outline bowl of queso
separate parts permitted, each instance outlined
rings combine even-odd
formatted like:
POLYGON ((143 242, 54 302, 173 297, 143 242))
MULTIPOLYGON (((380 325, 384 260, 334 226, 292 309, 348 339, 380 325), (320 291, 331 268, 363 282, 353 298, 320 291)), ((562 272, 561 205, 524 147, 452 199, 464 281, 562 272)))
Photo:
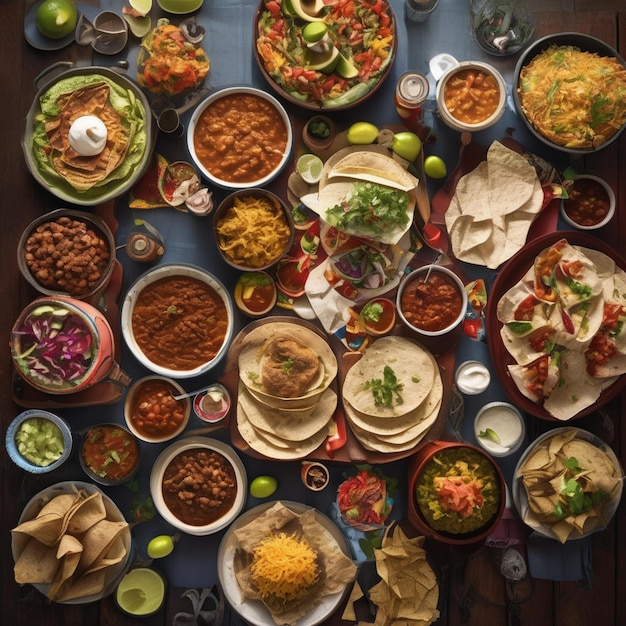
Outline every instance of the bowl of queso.
POLYGON ((396 300, 397 313, 405 327, 423 343, 438 346, 444 337, 455 335, 459 331, 467 309, 468 297, 464 285, 458 276, 448 268, 437 265, 427 265, 415 270, 403 278, 398 289, 396 300))
POLYGON ((131 479, 139 469, 140 461, 140 450, 137 438, 127 429, 117 424, 110 423, 92 426, 83 432, 79 459, 82 469, 90 479, 102 485, 111 486, 124 483, 131 479))
POLYGON ((495 124, 504 114, 506 102, 506 84, 501 74, 493 67, 486 63, 475 61, 467 61, 449 66, 438 80, 436 91, 436 101, 441 118, 448 127, 461 132, 474 132, 483 130, 495 124))
POLYGON ((569 197, 561 200, 561 215, 565 222, 578 229, 585 230, 594 230, 607 225, 611 220, 615 212, 616 203, 614 193, 610 186, 601 178, 591 175, 579 175, 575 180, 572 188, 569 193, 569 197))
POLYGON ((213 93, 201 102, 193 112, 187 131, 187 146, 193 160, 200 172, 210 182, 225 189, 243 189, 265 185, 275 178, 289 161, 293 142, 293 130, 286 111, 276 98, 256 88, 240 86, 222 89, 213 93))

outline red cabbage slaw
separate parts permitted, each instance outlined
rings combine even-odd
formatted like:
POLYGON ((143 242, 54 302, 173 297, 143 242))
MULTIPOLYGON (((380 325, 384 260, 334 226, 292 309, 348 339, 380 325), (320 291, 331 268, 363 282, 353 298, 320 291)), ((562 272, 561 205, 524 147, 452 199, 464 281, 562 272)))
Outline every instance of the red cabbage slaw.
POLYGON ((41 305, 33 310, 25 319, 19 328, 14 330, 12 336, 12 348, 14 361, 24 375, 38 385, 51 388, 64 388, 76 386, 80 383, 91 366, 94 356, 95 342, 91 331, 86 321, 80 315, 65 308, 57 308, 47 305, 41 305))

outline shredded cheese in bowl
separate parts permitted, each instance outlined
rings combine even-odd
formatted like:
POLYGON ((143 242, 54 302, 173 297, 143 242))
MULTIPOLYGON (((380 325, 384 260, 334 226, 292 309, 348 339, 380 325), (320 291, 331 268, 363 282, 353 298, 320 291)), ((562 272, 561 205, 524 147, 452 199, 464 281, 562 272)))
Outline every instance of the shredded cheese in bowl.
POLYGON ((301 599, 317 581, 319 574, 317 562, 317 554, 304 539, 298 539, 295 534, 289 535, 283 532, 268 535, 253 551, 253 561, 251 567, 252 581, 263 598, 275 597, 282 602, 286 603, 301 599))

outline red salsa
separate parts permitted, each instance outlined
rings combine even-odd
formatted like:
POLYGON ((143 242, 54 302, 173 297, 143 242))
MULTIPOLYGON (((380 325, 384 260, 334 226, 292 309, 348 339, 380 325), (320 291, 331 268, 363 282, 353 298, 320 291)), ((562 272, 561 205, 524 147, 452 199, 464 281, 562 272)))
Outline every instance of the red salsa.
POLYGON ((139 448, 136 439, 124 428, 113 425, 100 425, 90 428, 83 439, 81 452, 83 460, 88 469, 98 477, 113 481, 123 480, 131 475, 136 468, 139 461, 139 448))
POLYGON ((564 209, 566 214, 572 221, 581 226, 595 226, 605 219, 609 211, 610 204, 608 194, 602 184, 595 180, 586 178, 581 178, 576 180, 572 189, 569 194, 569 198, 564 201, 564 209))
POLYGON ((391 330, 395 322, 396 317, 395 306, 390 300, 380 298, 370 301, 364 306, 361 312, 361 316, 362 322, 365 327, 366 331, 372 334, 383 334, 391 330))
POLYGON ((441 272, 433 271, 428 278, 428 282, 424 284, 424 276, 420 275, 408 283, 404 289, 401 300, 401 310, 408 322, 417 328, 430 332, 436 332, 446 329, 458 318, 461 313, 463 300, 458 286, 450 276, 441 272))
POLYGON ((133 395, 128 417, 131 425, 139 435, 148 438, 165 438, 176 432, 181 426, 185 418, 187 401, 184 399, 176 401, 173 396, 180 392, 166 380, 158 379, 149 379, 138 385, 133 395))

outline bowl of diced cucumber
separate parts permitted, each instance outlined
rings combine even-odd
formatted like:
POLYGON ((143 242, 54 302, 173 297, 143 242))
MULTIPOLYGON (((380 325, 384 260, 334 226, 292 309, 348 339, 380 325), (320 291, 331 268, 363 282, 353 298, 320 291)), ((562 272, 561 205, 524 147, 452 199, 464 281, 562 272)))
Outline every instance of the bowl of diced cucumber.
POLYGON ((36 409, 30 409, 19 414, 10 424, 6 433, 6 448, 10 458, 18 467, 31 473, 38 474, 50 472, 60 467, 70 457, 73 442, 71 429, 67 423, 60 417, 48 411, 36 409))

